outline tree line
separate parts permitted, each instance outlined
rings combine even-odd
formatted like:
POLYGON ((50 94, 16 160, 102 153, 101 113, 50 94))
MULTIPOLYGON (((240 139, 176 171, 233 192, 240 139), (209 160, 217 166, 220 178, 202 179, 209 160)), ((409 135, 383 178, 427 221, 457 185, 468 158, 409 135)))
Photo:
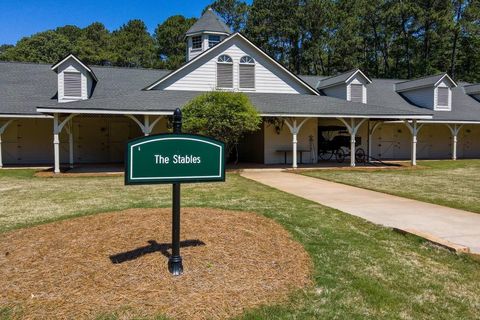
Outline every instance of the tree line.
MULTIPOLYGON (((418 77, 446 71, 456 79, 473 82, 480 82, 480 0, 274 0, 253 0, 251 5, 239 0, 217 0, 210 5, 233 30, 242 32, 256 44, 296 74, 333 75, 358 67, 372 77, 397 78, 401 79, 418 77)), ((22 39, 14 46, 0 45, 0 60, 54 63, 69 53, 73 53, 88 64, 130 67, 161 68, 175 69, 185 61, 186 43, 183 35, 197 19, 174 15, 158 25, 153 34, 149 33, 144 22, 140 20, 132 20, 110 33, 101 22, 96 22, 82 29, 75 26, 66 26, 36 34, 22 39)))

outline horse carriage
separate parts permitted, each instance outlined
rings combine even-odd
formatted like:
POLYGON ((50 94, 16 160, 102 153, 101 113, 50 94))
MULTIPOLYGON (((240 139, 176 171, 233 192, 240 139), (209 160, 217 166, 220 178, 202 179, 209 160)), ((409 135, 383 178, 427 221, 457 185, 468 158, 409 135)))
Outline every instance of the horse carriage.
MULTIPOLYGON (((319 159, 327 161, 335 157, 336 161, 340 163, 344 162, 346 158, 350 156, 351 152, 350 147, 350 136, 344 126, 319 126, 318 131, 318 153, 319 159)), ((366 162, 366 154, 364 149, 360 147, 361 143, 361 137, 356 137, 355 146, 355 161, 358 163, 366 162)))

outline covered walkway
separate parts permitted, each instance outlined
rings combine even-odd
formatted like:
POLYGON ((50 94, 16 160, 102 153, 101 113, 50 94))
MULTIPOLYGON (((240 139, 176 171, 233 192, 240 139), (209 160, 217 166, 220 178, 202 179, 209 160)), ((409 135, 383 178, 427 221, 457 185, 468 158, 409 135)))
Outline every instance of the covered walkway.
POLYGON ((365 219, 374 223, 403 230, 413 229, 450 242, 470 248, 471 252, 480 254, 480 214, 473 213, 395 196, 314 178, 286 172, 258 171, 248 171, 241 174, 245 177, 275 188, 318 203, 365 219))

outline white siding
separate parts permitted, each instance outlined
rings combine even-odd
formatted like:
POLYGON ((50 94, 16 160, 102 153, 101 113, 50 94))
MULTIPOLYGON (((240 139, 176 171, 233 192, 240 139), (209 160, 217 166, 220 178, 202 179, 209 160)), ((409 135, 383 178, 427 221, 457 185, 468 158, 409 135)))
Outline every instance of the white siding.
POLYGON ((79 64, 73 59, 69 59, 62 64, 58 69, 58 102, 68 102, 88 99, 91 91, 93 80, 89 73, 79 64), (81 98, 65 97, 64 92, 64 72, 76 72, 81 73, 81 84, 82 82, 81 98))
POLYGON ((435 90, 431 87, 426 87, 428 88, 422 88, 415 90, 407 91, 400 93, 404 96, 414 104, 425 108, 433 109, 434 107, 434 94, 435 90))
MULTIPOLYGON (((189 61, 208 49, 209 49, 209 35, 211 35, 207 33, 202 35, 202 49, 200 50, 193 50, 192 47, 192 37, 195 37, 190 35, 187 39, 187 61, 189 61)), ((226 37, 225 35, 220 35, 220 41, 223 41, 226 37)))
MULTIPOLYGON (((303 93, 310 93, 305 87, 293 79, 284 71, 262 56, 253 48, 241 39, 237 38, 230 41, 221 52, 211 53, 201 58, 191 65, 187 67, 154 88, 158 90, 178 90, 201 91, 211 91, 217 89, 216 78, 216 68, 218 56, 225 54, 229 55, 233 60, 234 66, 234 91, 249 91, 279 93, 290 93, 294 94, 303 93), (255 90, 239 90, 239 60, 245 55, 249 55, 256 61, 255 68, 255 90)), ((216 45, 221 46, 222 44, 216 45)))

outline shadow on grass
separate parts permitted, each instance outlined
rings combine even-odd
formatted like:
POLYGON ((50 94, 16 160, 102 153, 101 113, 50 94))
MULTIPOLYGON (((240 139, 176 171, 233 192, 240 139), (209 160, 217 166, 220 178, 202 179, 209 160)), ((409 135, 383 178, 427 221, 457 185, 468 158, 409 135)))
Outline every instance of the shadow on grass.
MULTIPOLYGON (((128 251, 116 254, 109 257, 112 263, 115 264, 123 263, 124 262, 134 260, 148 254, 159 252, 168 258, 172 255, 170 253, 168 250, 172 248, 171 243, 163 243, 159 244, 154 240, 148 240, 149 245, 137 248, 133 250, 128 251)), ((197 239, 195 240, 185 240, 180 242, 180 248, 191 247, 203 246, 206 244, 202 241, 197 239)))

